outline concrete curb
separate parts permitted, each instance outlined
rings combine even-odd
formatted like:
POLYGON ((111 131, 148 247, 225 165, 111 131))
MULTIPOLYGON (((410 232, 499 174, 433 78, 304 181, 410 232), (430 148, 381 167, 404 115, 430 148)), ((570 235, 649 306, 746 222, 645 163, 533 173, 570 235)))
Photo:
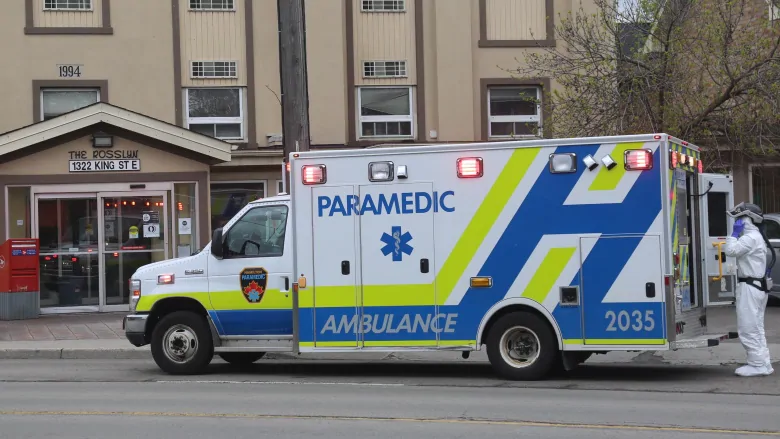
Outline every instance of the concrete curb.
POLYGON ((52 360, 111 359, 151 359, 151 355, 148 349, 100 349, 56 348, 42 348, 38 349, 30 348, 0 348, 0 360, 29 360, 27 359, 40 360, 45 359, 52 360))

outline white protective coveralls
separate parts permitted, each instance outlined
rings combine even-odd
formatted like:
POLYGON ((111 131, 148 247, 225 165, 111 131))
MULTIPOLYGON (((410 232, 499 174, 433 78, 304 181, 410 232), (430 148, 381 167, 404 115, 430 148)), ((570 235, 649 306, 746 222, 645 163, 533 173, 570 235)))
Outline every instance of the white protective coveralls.
MULTIPOLYGON (((747 354, 747 365, 738 368, 735 373, 741 376, 762 376, 769 375, 774 372, 771 363, 765 335, 764 324, 765 311, 769 294, 741 281, 736 287, 736 308, 739 339, 747 354)), ((723 249, 726 256, 735 258, 738 270, 738 277, 764 278, 766 274, 766 245, 760 232, 749 217, 740 217, 744 224, 744 230, 739 238, 732 236, 728 237, 723 249)))

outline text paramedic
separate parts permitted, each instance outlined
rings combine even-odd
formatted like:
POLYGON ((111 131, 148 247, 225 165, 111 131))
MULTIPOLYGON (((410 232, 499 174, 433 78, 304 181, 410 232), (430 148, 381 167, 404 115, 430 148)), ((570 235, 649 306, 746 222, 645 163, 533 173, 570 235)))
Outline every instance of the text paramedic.
POLYGON ((435 191, 431 193, 423 192, 408 192, 387 194, 381 193, 377 195, 365 194, 362 198, 362 203, 358 195, 347 195, 343 197, 339 195, 331 196, 319 196, 317 200, 318 208, 318 216, 322 217, 325 211, 328 210, 328 217, 338 213, 344 216, 372 214, 376 215, 403 214, 417 214, 426 213, 430 211, 437 212, 441 210, 445 212, 454 212, 455 208, 447 202, 447 198, 455 195, 453 191, 446 191, 440 194, 435 191))

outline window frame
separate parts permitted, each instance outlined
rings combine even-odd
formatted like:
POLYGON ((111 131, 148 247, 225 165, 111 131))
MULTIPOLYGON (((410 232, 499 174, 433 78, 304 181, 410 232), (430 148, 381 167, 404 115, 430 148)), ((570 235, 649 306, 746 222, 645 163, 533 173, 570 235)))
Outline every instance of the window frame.
MULTIPOLYGON (((46 7, 46 0, 44 0, 43 5, 43 11, 47 12, 51 11, 52 12, 90 12, 94 11, 94 0, 79 0, 82 1, 89 1, 89 6, 85 8, 79 8, 57 7, 46 7)), ((56 4, 61 0, 51 0, 56 4)))
MULTIPOLYGON (((191 60, 189 64, 190 75, 190 79, 195 80, 227 79, 237 79, 239 67, 238 60, 191 60), (216 76, 195 76, 195 67, 196 63, 201 65, 200 66, 201 71, 206 72, 206 64, 211 64, 224 63, 227 71, 234 70, 234 75, 216 76)), ((213 70, 217 72, 217 66, 213 64, 213 70)))
MULTIPOLYGON (((375 0, 360 0, 360 9, 362 13, 402 13, 407 12, 407 8, 408 2, 405 0, 394 0, 402 2, 403 7, 400 9, 380 9, 368 8, 370 9, 365 8, 365 1, 370 1, 373 5, 375 0)), ((377 1, 383 1, 379 0, 377 1)))
POLYGON ((240 137, 213 137, 216 139, 228 142, 244 141, 246 137, 246 133, 247 129, 245 120, 246 118, 246 107, 244 103, 245 95, 244 87, 238 86, 210 87, 195 86, 184 88, 184 117, 183 119, 184 127, 189 130, 191 124, 222 124, 226 125, 240 123, 240 137), (239 117, 235 118, 223 117, 190 117, 189 112, 190 108, 189 103, 189 91, 199 89, 237 89, 239 92, 238 101, 239 99, 239 117))
MULTIPOLYGON (((95 91, 97 99, 95 103, 101 102, 101 89, 98 87, 42 87, 39 94, 40 108, 40 112, 39 116, 41 122, 47 120, 45 117, 45 106, 44 95, 46 91, 57 91, 74 92, 95 91)), ((53 117, 52 119, 60 116, 68 113, 63 113, 53 117)), ((71 111, 77 111, 76 109, 71 111)))
POLYGON ((287 245, 288 237, 286 233, 289 222, 290 208, 287 204, 281 203, 269 203, 265 204, 259 204, 248 209, 225 230, 223 228, 223 259, 227 260, 255 258, 282 258, 285 254, 285 249, 287 245), (239 225, 246 216, 259 209, 269 209, 272 208, 284 208, 285 212, 285 217, 282 225, 283 235, 283 240, 280 253, 269 255, 235 255, 229 254, 228 238, 237 225, 239 225))
POLYGON ((385 79, 408 78, 409 74, 408 68, 408 64, 406 60, 364 60, 362 63, 362 77, 365 79, 385 79), (397 63, 399 75, 377 75, 376 72, 378 71, 377 66, 379 64, 383 64, 382 71, 387 73, 387 63, 397 63), (372 75, 367 75, 366 73, 369 68, 376 74, 372 75))
POLYGON ((542 123, 543 87, 536 85, 513 85, 488 85, 486 94, 487 104, 487 114, 484 116, 487 117, 487 131, 488 139, 503 139, 526 138, 533 138, 542 137, 543 128, 542 123), (536 105, 536 116, 491 116, 491 97, 493 89, 536 89, 536 100, 539 101, 536 105), (537 123, 538 128, 536 135, 532 134, 508 135, 492 135, 492 123, 537 123))
POLYGON ((357 125, 356 134, 358 139, 365 139, 369 140, 380 139, 414 139, 416 136, 416 131, 414 99, 414 87, 409 85, 389 85, 387 86, 361 86, 357 87, 357 98, 356 107, 357 125), (362 95, 361 91, 365 89, 407 89, 409 102, 409 116, 363 116, 361 111, 362 107, 362 95), (381 135, 367 136, 363 135, 362 127, 363 123, 374 123, 378 122, 410 122, 410 135, 381 135))
POLYGON ((276 180, 277 190, 277 195, 284 193, 284 181, 282 180, 276 180))
POLYGON ((232 0, 232 8, 202 8, 204 7, 198 8, 192 8, 192 0, 187 0, 187 7, 188 11, 197 12, 233 12, 237 11, 237 6, 238 0, 232 0))

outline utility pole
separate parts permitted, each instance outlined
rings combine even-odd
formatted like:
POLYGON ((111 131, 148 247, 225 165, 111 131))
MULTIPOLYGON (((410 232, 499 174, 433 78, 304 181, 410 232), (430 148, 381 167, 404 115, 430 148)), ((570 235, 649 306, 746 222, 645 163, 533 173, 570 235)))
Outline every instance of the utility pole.
POLYGON ((278 16, 282 113, 284 160, 284 173, 285 189, 289 194, 290 180, 290 173, 286 171, 290 153, 309 150, 310 143, 308 101, 308 91, 306 49, 304 0, 277 0, 278 16))

